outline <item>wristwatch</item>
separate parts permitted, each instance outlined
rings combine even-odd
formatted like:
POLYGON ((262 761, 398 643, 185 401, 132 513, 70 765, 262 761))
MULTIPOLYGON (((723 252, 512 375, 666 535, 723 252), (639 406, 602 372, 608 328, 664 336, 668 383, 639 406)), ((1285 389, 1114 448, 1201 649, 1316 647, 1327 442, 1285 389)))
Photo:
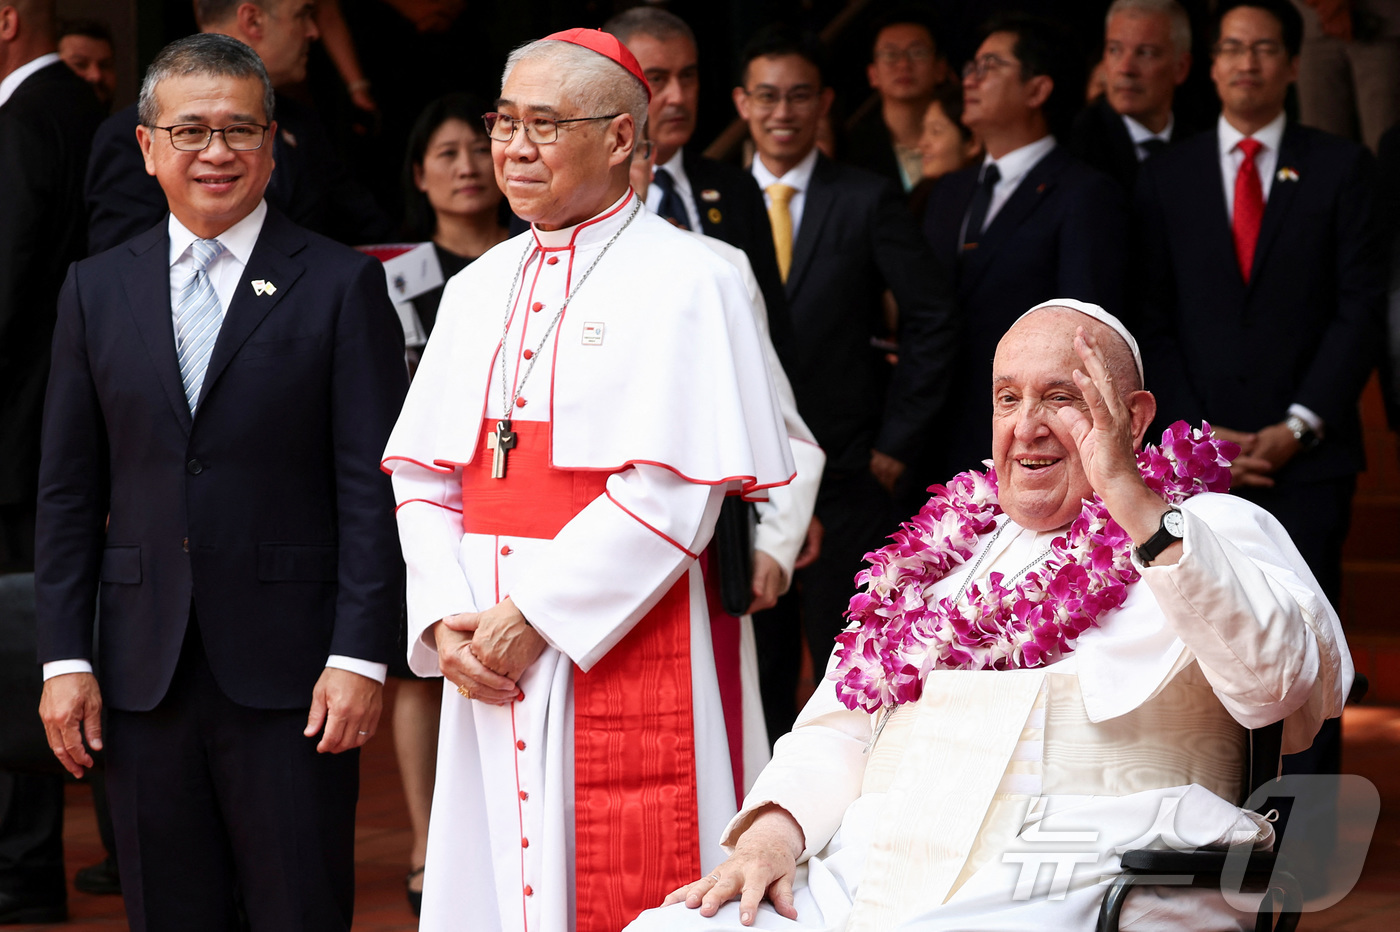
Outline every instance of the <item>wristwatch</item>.
POLYGON ((1145 565, 1150 565, 1169 545, 1184 538, 1184 518, 1179 509, 1172 507, 1161 516, 1160 528, 1146 541, 1136 549, 1138 560, 1145 565))
POLYGON ((1316 447, 1321 441, 1320 435, 1304 420, 1296 414, 1290 414, 1285 421, 1285 425, 1290 431, 1298 442, 1303 450, 1310 450, 1316 447))

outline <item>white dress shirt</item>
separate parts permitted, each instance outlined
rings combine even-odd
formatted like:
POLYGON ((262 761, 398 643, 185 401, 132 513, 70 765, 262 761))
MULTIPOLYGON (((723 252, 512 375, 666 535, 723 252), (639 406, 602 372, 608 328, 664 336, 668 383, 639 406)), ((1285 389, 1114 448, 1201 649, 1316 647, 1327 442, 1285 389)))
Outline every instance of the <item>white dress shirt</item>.
POLYGON ((796 192, 789 202, 789 211, 792 223, 792 238, 795 246, 799 233, 801 221, 805 205, 805 195, 810 185, 811 178, 818 156, 818 150, 814 147, 800 162, 780 178, 774 175, 764 163, 761 155, 756 155, 753 160, 751 171, 760 188, 764 191, 765 204, 771 208, 771 199, 766 191, 768 187, 776 183, 784 184, 794 188, 796 192))
POLYGON ((1139 162, 1145 161, 1151 153, 1144 147, 1144 143, 1155 139, 1170 144, 1172 132, 1174 128, 1174 114, 1170 114, 1167 124, 1162 131, 1155 133, 1128 115, 1120 115, 1132 141, 1136 157, 1139 162))
POLYGON ((17 68, 0 81, 0 106, 4 105, 20 84, 35 72, 61 60, 56 53, 47 53, 17 68))
MULTIPOLYGON (((1233 222, 1234 200, 1236 177, 1245 156, 1236 146, 1246 136, 1229 123, 1223 113, 1218 120, 1218 136, 1221 171, 1228 217, 1233 222)), ((1278 162, 1278 153, 1285 127, 1286 115, 1281 112, 1275 119, 1251 136, 1262 145, 1254 160, 1261 182, 1264 200, 1267 205, 1278 162)))
MULTIPOLYGON (((1218 120, 1218 133, 1219 153, 1227 216, 1233 224, 1235 187, 1236 179, 1245 155, 1236 147, 1246 136, 1233 126, 1222 113, 1218 120)), ((1286 114, 1281 111, 1276 118, 1251 136, 1263 146, 1253 159, 1260 178, 1264 200, 1267 204, 1278 166, 1278 155, 1286 122, 1286 114)), ((1288 413, 1299 417, 1321 436, 1324 432, 1324 420, 1305 405, 1294 403, 1289 406, 1288 413)))
POLYGON ((1007 153, 998 159, 985 156, 981 177, 985 172, 988 165, 996 164, 1001 176, 994 187, 982 230, 987 229, 1000 209, 1005 205, 1029 171, 1056 147, 1056 141, 1051 134, 1036 141, 1007 153))
MULTIPOLYGON (((261 201, 250 214, 215 237, 225 248, 206 270, 220 305, 222 322, 242 278, 267 213, 266 201, 261 201)), ((190 247, 199 238, 171 214, 168 219, 170 254, 170 289, 173 327, 173 309, 178 305, 180 292, 189 276, 194 259, 190 247)), ((350 671, 383 683, 387 675, 388 665, 340 655, 329 655, 326 666, 350 671)), ((79 672, 92 673, 92 665, 88 660, 68 659, 43 664, 44 680, 63 674, 79 672)))
MULTIPOLYGON (((654 166, 652 180, 658 171, 665 169, 673 179, 675 193, 683 203, 690 230, 700 232, 700 219, 696 205, 692 187, 686 174, 683 162, 683 150, 677 149, 671 159, 665 163, 654 166)), ((654 213, 658 213, 664 193, 659 186, 653 184, 649 187, 645 203, 647 208, 654 213)))

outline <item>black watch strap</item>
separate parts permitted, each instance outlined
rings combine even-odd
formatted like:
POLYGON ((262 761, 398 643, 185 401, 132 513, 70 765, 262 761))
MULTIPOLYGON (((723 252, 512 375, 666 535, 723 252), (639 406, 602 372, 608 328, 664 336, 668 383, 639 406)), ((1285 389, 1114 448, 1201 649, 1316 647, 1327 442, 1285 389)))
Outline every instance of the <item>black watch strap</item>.
POLYGON ((1162 515, 1158 530, 1136 550, 1138 560, 1145 565, 1149 565, 1170 545, 1182 539, 1184 535, 1184 523, 1179 509, 1173 507, 1162 515))

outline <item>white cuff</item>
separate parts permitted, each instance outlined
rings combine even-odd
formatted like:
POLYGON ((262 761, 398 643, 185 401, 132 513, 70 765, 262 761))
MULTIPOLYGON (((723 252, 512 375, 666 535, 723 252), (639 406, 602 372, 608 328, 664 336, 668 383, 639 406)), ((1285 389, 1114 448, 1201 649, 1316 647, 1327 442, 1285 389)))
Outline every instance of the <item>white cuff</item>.
POLYGON ((1307 407, 1300 404, 1294 403, 1289 406, 1288 414, 1299 417, 1320 437, 1325 433, 1324 429, 1325 425, 1323 419, 1307 407))
POLYGON ((330 655, 326 663, 326 668, 335 668, 358 674, 382 684, 386 681, 388 664, 367 661, 342 655, 330 655))
POLYGON ((56 676, 73 673, 93 673, 93 668, 90 661, 78 659, 70 659, 44 663, 42 666, 43 678, 46 681, 56 676))

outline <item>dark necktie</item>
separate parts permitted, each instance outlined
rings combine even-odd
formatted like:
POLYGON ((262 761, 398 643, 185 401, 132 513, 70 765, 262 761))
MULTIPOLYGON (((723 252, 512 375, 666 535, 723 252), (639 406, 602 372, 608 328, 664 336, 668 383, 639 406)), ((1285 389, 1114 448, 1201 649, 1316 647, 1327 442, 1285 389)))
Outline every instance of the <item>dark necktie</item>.
POLYGON ((681 197, 676 191, 675 180, 665 168, 656 168, 652 182, 662 193, 657 212, 659 216, 686 230, 690 229, 687 212, 681 197))
POLYGON ((985 167, 978 187, 971 201, 964 225, 962 250, 975 249, 985 225, 994 189, 1001 177, 997 164, 993 163, 985 167))
POLYGON ((1136 145, 1146 153, 1144 160, 1157 155, 1167 148, 1168 142, 1160 138, 1154 137, 1144 140, 1136 145))
POLYGON ((1236 176, 1233 208, 1232 231, 1239 265, 1245 284, 1249 282, 1264 209, 1264 199, 1261 180, 1254 159, 1263 146, 1256 139, 1246 137, 1236 145, 1244 157, 1236 176))

